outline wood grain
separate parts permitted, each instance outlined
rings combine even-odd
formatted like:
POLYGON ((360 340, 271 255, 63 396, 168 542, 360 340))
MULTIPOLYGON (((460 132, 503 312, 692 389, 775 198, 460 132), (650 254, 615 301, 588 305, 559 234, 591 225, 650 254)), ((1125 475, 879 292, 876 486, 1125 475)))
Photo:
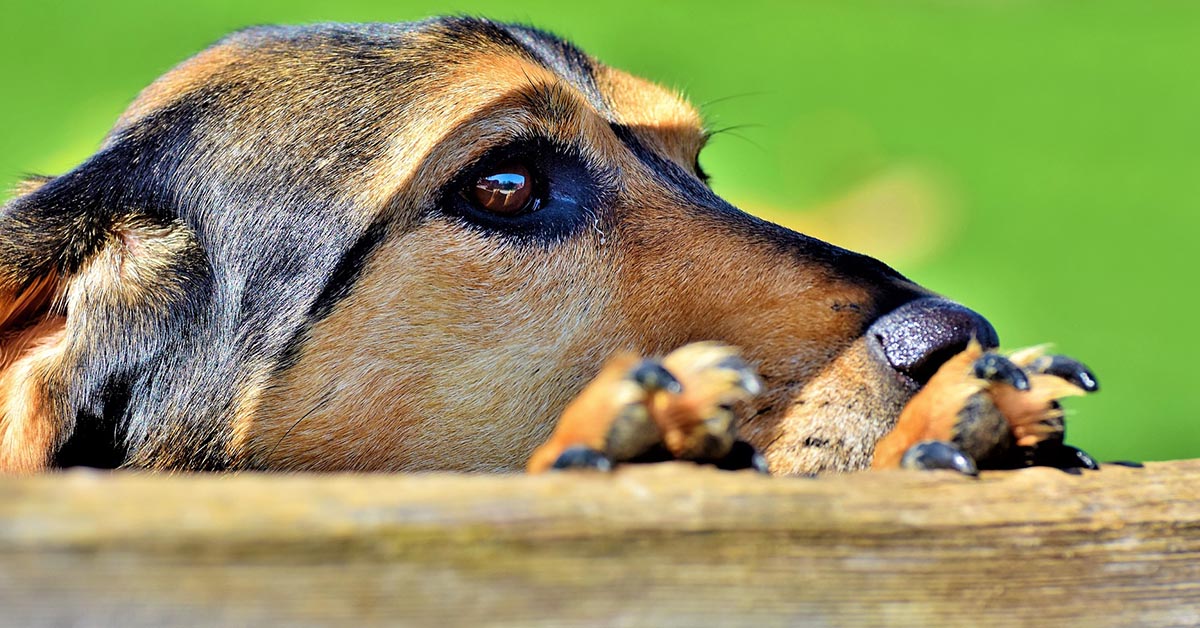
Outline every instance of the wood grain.
POLYGON ((1179 461, 1132 469, 1111 466, 1078 477, 1047 469, 985 474, 979 481, 946 473, 883 472, 815 480, 772 478, 673 464, 623 469, 613 475, 553 474, 544 476, 384 475, 150 475, 77 471, 55 475, 0 479, 0 619, 4 625, 513 625, 1048 625, 1200 625, 1200 461, 1179 461))

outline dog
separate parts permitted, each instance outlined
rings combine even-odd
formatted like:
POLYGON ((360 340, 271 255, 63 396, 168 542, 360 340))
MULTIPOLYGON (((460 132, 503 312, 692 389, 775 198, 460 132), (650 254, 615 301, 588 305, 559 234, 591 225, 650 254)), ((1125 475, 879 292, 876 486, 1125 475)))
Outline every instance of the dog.
POLYGON ((740 434, 782 475, 863 469, 905 405, 940 366, 974 340, 985 349, 998 345, 996 330, 979 314, 917 285, 883 263, 750 216, 713 194, 697 159, 708 138, 701 116, 681 95, 597 62, 564 40, 530 27, 457 16, 414 23, 253 28, 235 33, 177 67, 145 89, 122 115, 97 152, 69 173, 27 180, 0 213, 0 470, 24 473, 77 465, 175 470, 517 470, 550 434, 557 417, 612 354, 659 355, 701 339, 736 346, 761 375, 762 388, 739 421, 740 434))

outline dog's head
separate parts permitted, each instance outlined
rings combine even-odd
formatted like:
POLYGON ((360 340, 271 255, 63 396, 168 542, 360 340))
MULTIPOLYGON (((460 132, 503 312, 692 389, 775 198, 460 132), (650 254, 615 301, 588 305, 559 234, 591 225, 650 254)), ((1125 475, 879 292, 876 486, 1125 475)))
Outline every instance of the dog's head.
MULTIPOLYGON (((743 422, 742 434, 763 449, 777 472, 862 468, 901 407, 938 364, 974 337, 994 345, 995 333, 981 317, 918 287, 882 263, 746 215, 712 193, 696 160, 707 138, 700 116, 679 95, 592 60, 570 45, 537 30, 470 19, 445 19, 416 24, 254 29, 235 34, 172 71, 146 90, 122 117, 99 152, 83 165, 12 202, 2 219, 28 227, 0 237, 0 289, 16 294, 37 277, 54 277, 62 308, 45 310, 61 319, 55 363, 74 364, 64 407, 87 406, 88 394, 109 400, 73 417, 99 416, 115 430, 124 461, 155 466, 235 466, 285 468, 516 469, 605 357, 623 349, 658 354, 694 340, 719 340, 741 347, 768 387, 743 422)), ((81 438, 66 435, 54 446, 86 447, 81 438)))

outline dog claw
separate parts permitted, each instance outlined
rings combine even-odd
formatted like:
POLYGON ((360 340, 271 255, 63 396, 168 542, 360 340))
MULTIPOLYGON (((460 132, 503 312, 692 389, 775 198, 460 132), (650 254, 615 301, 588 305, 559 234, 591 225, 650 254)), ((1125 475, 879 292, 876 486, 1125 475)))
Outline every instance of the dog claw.
POLYGON ((1066 471, 1077 469, 1098 470, 1101 466, 1094 458, 1082 450, 1058 441, 1047 441, 1035 446, 1030 462, 1030 466, 1040 466, 1051 467, 1066 471))
POLYGON ((997 353, 984 353, 974 364, 974 373, 977 378, 989 381, 1009 384, 1018 391, 1029 391, 1031 386, 1026 372, 1006 357, 997 353))
POLYGON ((720 361, 715 368, 724 369, 733 372, 737 374, 736 386, 745 391, 745 393, 751 397, 759 395, 763 390, 763 385, 754 369, 746 363, 744 359, 739 355, 734 354, 720 361))
POLYGON ((942 469, 953 470, 968 476, 978 476, 978 470, 974 461, 967 455, 949 443, 942 441, 931 440, 917 443, 905 452, 900 463, 901 468, 916 470, 937 470, 942 469))
POLYGON ((1069 382, 1086 392, 1095 392, 1099 390, 1099 384, 1093 372, 1085 365, 1071 358, 1060 355, 1046 355, 1036 359, 1028 367, 1031 372, 1040 373, 1056 376, 1069 382))
POLYGON ((553 463, 551 468, 556 470, 579 469, 590 469, 605 472, 611 471, 613 466, 611 460, 598 450, 582 446, 576 446, 565 449, 553 463))
POLYGON ((748 470, 753 470, 765 475, 770 475, 767 459, 752 445, 746 441, 736 440, 731 447, 728 453, 722 458, 709 462, 720 469, 733 471, 748 470))
POLYGON ((1100 466, 1087 453, 1064 444, 1065 421, 1060 399, 1097 390, 1099 386, 1093 373, 1081 363, 1068 357, 1043 354, 1043 346, 1014 351, 1009 358, 972 342, 963 352, 949 359, 903 409, 893 430, 878 441, 872 463, 873 468, 913 467, 962 464, 945 451, 921 449, 921 443, 938 440, 952 444, 979 469, 1012 469, 1044 465, 1061 469, 1095 469, 1100 466))
POLYGON ((672 394, 680 394, 683 389, 682 385, 675 376, 670 373, 658 360, 646 359, 639 363, 630 374, 630 377, 649 393, 660 390, 672 394))

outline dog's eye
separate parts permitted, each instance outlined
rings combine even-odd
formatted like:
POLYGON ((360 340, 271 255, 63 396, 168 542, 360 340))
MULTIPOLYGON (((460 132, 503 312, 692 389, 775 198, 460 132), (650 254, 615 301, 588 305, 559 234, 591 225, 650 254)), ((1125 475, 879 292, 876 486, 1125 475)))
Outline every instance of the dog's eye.
POLYGON ((511 163, 495 169, 488 174, 480 177, 475 181, 470 192, 478 208, 488 212, 503 215, 513 215, 535 211, 538 207, 539 200, 534 193, 535 183, 531 170, 520 163, 511 163))
POLYGON ((519 240, 562 241, 592 225, 615 193, 608 181, 615 178, 606 171, 592 170, 576 148, 539 137, 515 138, 509 143, 492 148, 443 185, 432 205, 430 213, 462 226, 479 229, 490 234, 519 240))

